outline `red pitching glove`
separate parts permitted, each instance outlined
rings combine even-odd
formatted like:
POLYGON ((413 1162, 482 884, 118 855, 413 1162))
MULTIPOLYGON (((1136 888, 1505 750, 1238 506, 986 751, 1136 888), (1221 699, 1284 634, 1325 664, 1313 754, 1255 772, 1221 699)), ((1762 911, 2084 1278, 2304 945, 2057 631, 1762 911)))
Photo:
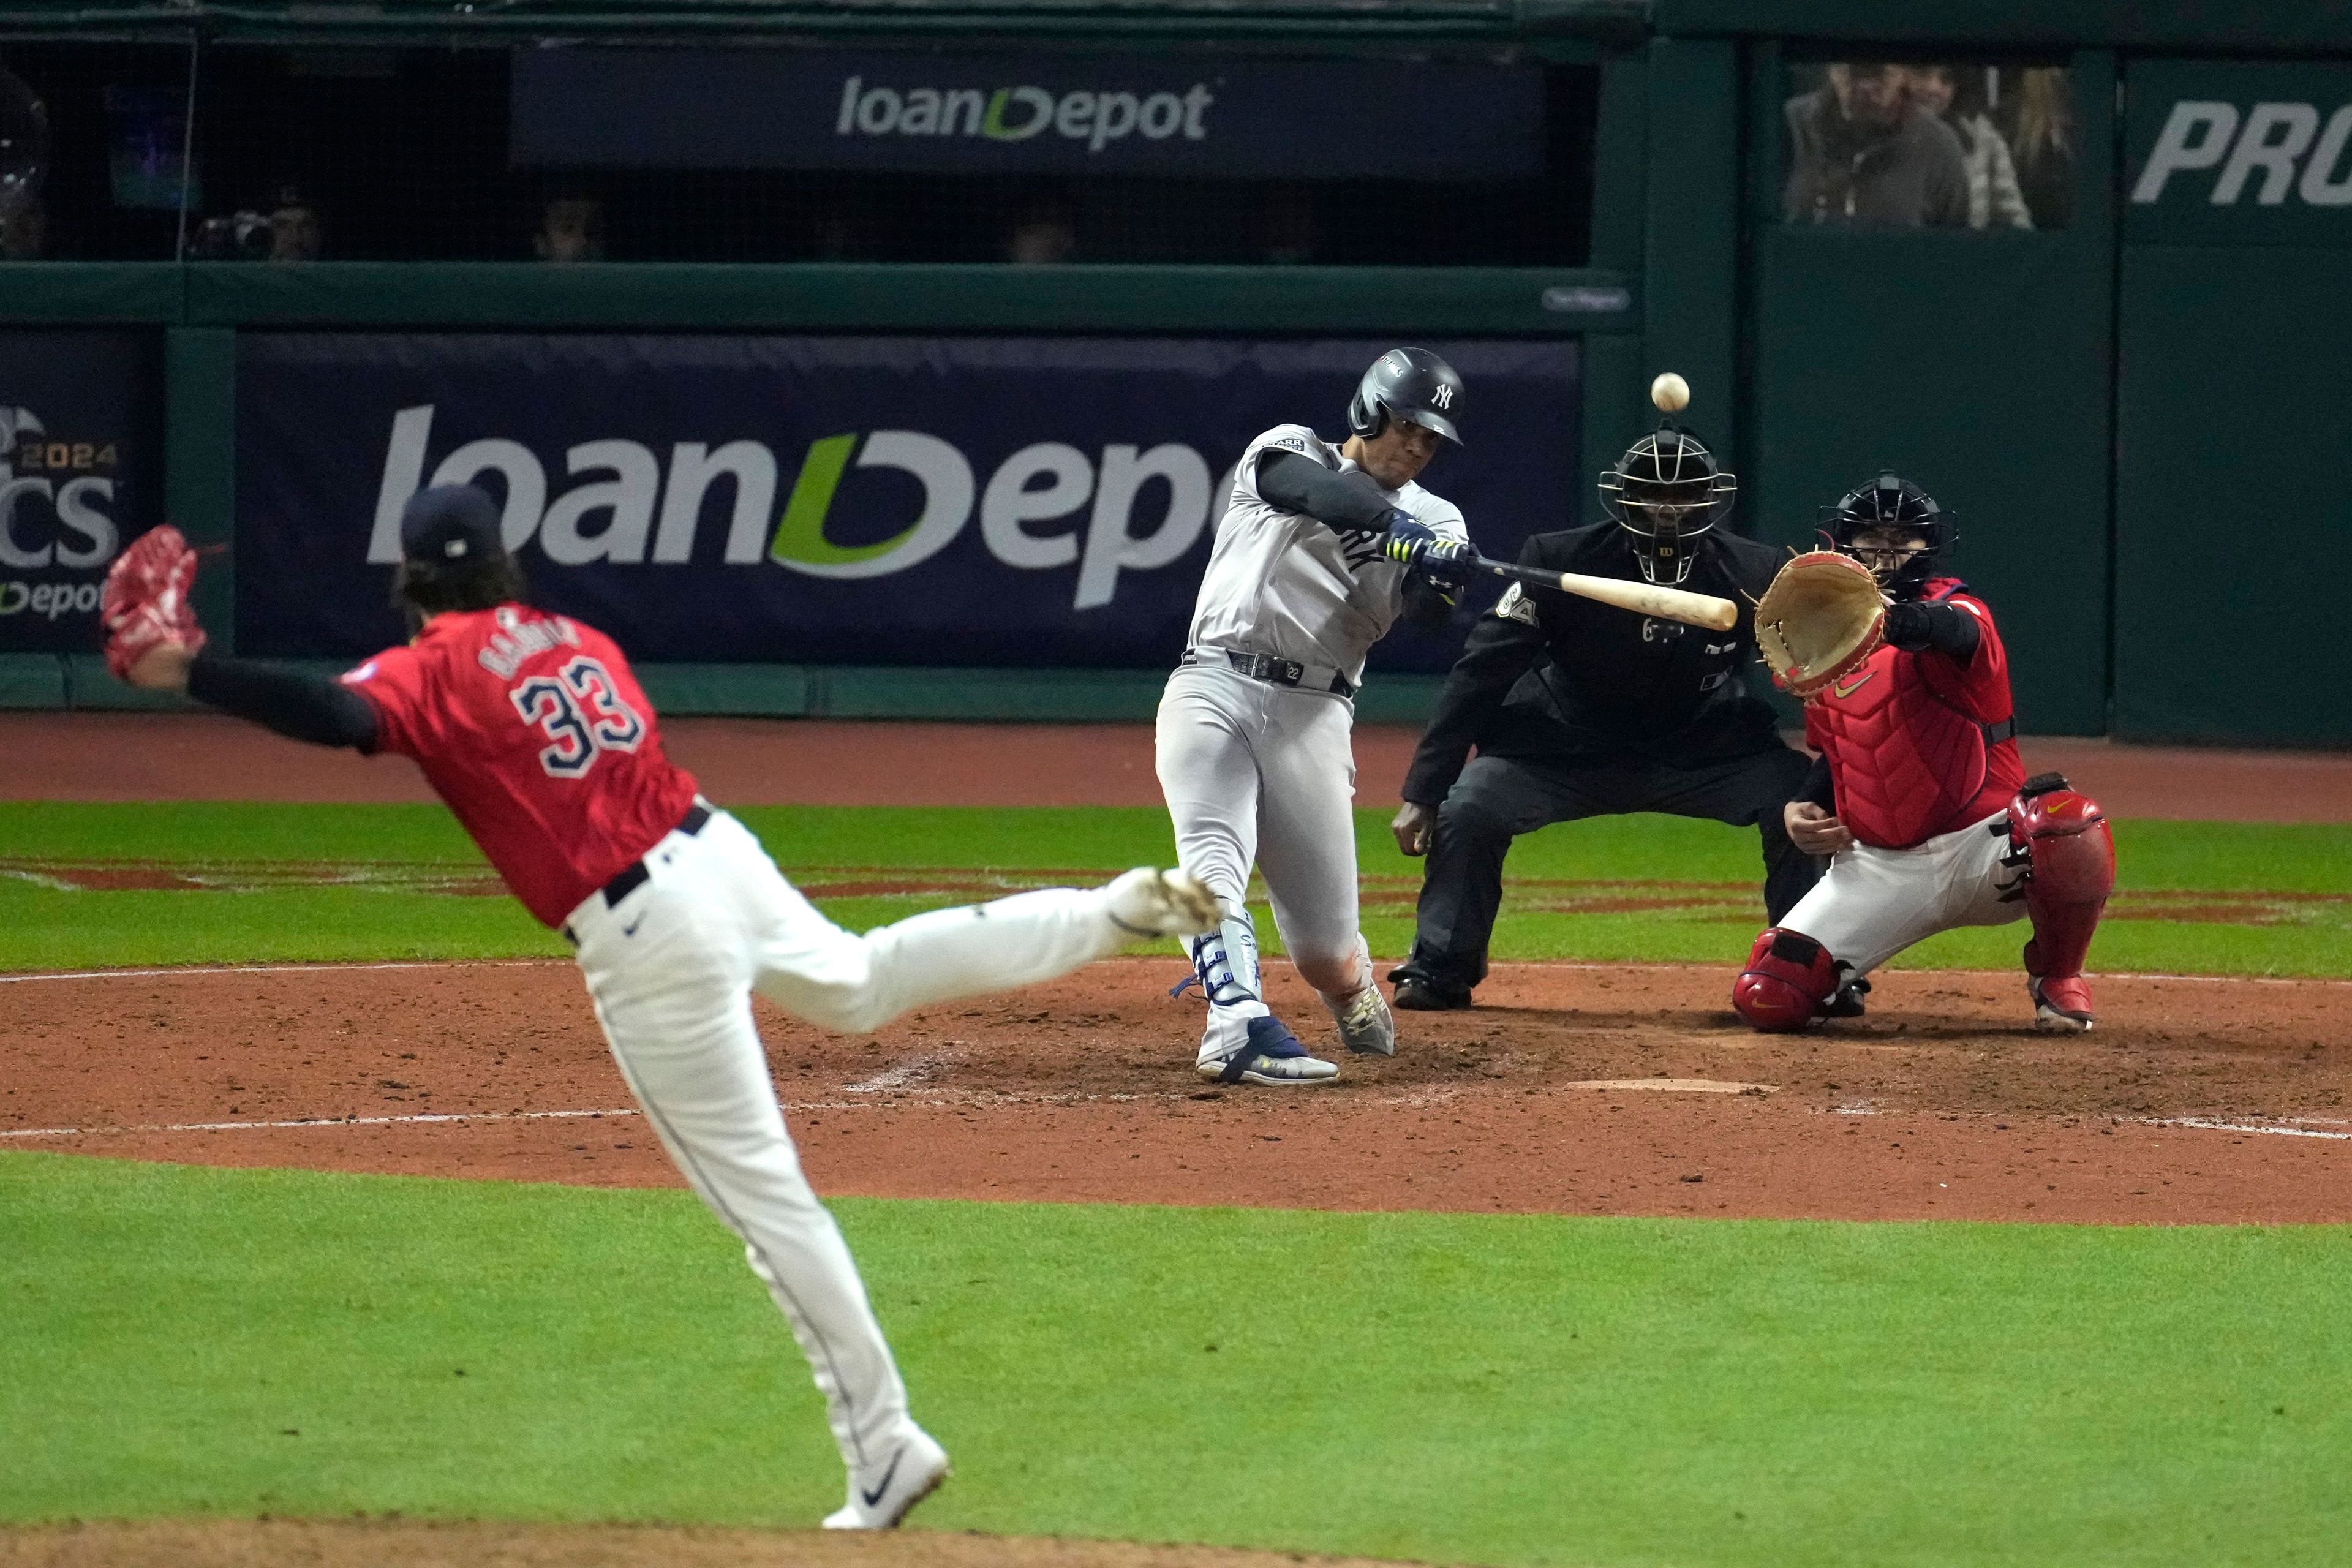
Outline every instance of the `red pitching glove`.
POLYGON ((108 636, 104 652, 110 673, 127 682, 131 668, 157 647, 178 643, 193 653, 203 647, 207 637, 195 617, 188 597, 197 569, 197 556, 176 528, 165 523, 139 537, 110 566, 102 592, 100 613, 108 636))

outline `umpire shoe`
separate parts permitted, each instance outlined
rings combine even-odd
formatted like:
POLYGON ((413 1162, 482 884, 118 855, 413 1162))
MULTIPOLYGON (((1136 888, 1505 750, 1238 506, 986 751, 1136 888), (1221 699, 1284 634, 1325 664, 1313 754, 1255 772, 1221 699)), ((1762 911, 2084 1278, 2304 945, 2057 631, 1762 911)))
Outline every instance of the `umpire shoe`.
POLYGON ((1330 1081, 1339 1075, 1337 1064, 1310 1056, 1283 1023, 1269 1015, 1249 1019, 1246 1042, 1230 1056, 1201 1061, 1196 1068, 1201 1077, 1223 1084, 1248 1083, 1269 1087, 1294 1087, 1330 1081))
POLYGON ((873 1464, 851 1471, 845 1505, 822 1521, 824 1529, 834 1531, 878 1531, 897 1528, 909 1510, 938 1489, 951 1472, 948 1454, 929 1434, 909 1422, 898 1444, 873 1464))
POLYGON ((1376 984, 1369 984, 1340 1004, 1326 1003, 1333 1014, 1342 1045, 1352 1054, 1393 1057, 1395 1051, 1395 1026, 1393 1016, 1376 984))
POLYGON ((1394 986, 1394 1007, 1407 1011, 1438 1011, 1468 1009, 1473 1005, 1468 993, 1449 993, 1426 981, 1408 978, 1398 980, 1394 986))
POLYGON ((1136 937, 1184 936, 1216 931, 1223 915, 1215 895, 1201 882, 1181 871, 1138 868, 1118 877, 1105 887, 1107 916, 1121 930, 1136 937))
POLYGON ((2029 976, 2029 990, 2036 1007, 2035 1027, 2044 1032, 2084 1033, 2093 1030, 2095 1019, 2093 999, 2082 976, 2063 977, 2029 976))

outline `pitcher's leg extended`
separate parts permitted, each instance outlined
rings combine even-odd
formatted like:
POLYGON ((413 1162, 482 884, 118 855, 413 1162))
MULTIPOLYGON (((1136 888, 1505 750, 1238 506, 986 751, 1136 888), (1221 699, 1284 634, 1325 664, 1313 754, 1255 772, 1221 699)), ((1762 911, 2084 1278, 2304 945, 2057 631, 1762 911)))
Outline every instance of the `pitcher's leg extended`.
MULTIPOLYGON (((750 1008, 742 932, 701 921, 710 902, 659 883, 635 897, 647 904, 633 935, 621 931, 617 919, 583 935, 582 965, 614 1058, 661 1142, 698 1195, 744 1244, 751 1266, 785 1315, 808 1360, 856 1495, 860 1484, 894 1462, 926 1491, 946 1472, 946 1455, 908 1416, 907 1392, 838 1229, 806 1182, 776 1100, 750 1008)), ((898 1492, 880 1499, 894 1519, 919 1499, 894 1479, 898 1492)))

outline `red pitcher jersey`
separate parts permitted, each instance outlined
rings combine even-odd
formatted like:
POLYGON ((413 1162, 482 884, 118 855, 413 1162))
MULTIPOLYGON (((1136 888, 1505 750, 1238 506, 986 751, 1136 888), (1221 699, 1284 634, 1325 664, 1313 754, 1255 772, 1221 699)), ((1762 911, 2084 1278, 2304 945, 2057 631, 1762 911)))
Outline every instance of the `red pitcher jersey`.
POLYGON ((438 614, 412 644, 381 653, 341 678, 373 705, 378 721, 376 750, 412 757, 521 902, 543 923, 558 927, 582 900, 645 854, 681 820, 694 804, 696 782, 664 755, 652 710, 616 644, 589 626, 515 603, 491 610, 438 614))
POLYGON ((2012 705, 2004 649, 1989 610, 1953 579, 1929 583, 1926 602, 1953 604, 1978 620, 1979 647, 1966 666, 1934 649, 1908 652, 1885 645, 1806 705, 1808 743, 1828 759, 1838 817, 1862 843, 1886 848, 1907 848, 2003 810, 2025 776, 2012 736, 2012 705))

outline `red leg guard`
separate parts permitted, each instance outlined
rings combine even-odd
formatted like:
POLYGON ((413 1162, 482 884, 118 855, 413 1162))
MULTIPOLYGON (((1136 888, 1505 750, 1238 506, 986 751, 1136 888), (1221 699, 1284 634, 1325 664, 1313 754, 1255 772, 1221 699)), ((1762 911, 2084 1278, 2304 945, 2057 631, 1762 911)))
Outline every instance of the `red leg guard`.
POLYGON ((2031 782, 2009 807, 2012 843, 2022 846, 2030 858, 2025 900, 2034 935, 2024 952, 2025 967, 2032 977, 2063 979, 2078 976, 2116 877, 2112 831, 2097 803, 2065 787, 2063 779, 2045 774, 2031 782))
POLYGON ((1756 1029, 1765 1032, 1788 1032, 1802 1029, 1819 1015, 1822 1005, 1837 991, 1838 966, 1820 942, 1801 933, 1775 927, 1760 934, 1735 986, 1732 998, 1734 1009, 1756 1029))

